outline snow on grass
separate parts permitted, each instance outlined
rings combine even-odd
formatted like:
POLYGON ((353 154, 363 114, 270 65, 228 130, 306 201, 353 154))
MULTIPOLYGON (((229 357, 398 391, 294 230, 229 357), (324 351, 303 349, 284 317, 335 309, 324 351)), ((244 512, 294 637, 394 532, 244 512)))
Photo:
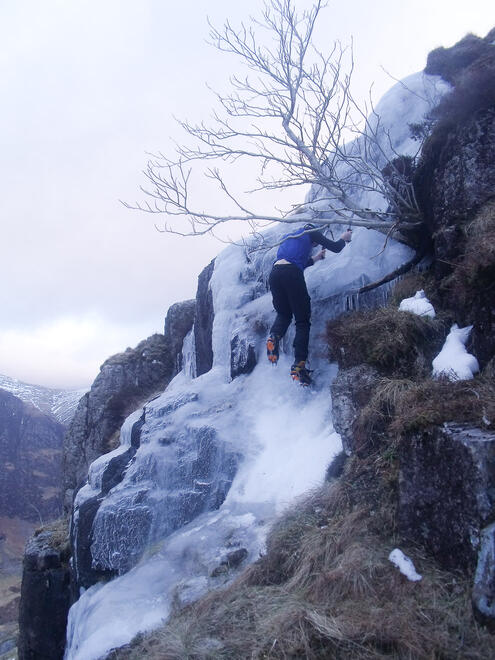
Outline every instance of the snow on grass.
POLYGON ((427 316, 433 319, 436 315, 434 308, 426 296, 424 290, 419 290, 413 297, 402 300, 399 306, 399 311, 407 311, 420 316, 427 316))
POLYGON ((389 560, 399 569, 402 574, 406 576, 408 580, 413 581, 418 581, 422 579, 421 575, 417 573, 413 563, 411 559, 404 554, 400 549, 396 548, 391 552, 389 556, 389 560))
POLYGON ((433 361, 433 377, 439 377, 444 376, 453 381, 458 380, 465 380, 472 379, 475 373, 479 372, 479 365, 476 357, 468 353, 465 346, 473 326, 468 326, 460 329, 457 324, 453 324, 444 344, 440 352, 433 361))

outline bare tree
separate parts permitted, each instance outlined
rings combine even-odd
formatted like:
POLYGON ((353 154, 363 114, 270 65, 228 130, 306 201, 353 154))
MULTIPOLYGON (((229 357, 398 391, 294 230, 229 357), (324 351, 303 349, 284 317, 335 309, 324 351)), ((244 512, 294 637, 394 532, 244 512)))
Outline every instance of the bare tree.
POLYGON ((372 105, 361 107, 351 94, 351 78, 354 65, 352 51, 336 43, 328 56, 313 46, 315 27, 325 3, 316 0, 310 10, 297 14, 293 0, 266 0, 262 20, 251 19, 249 26, 243 24, 236 30, 228 20, 220 31, 211 25, 210 40, 219 51, 235 55, 251 71, 247 76, 232 77, 230 94, 216 94, 218 106, 211 124, 180 122, 186 134, 193 139, 193 147, 178 146, 173 158, 160 153, 151 156, 144 171, 149 186, 141 188, 152 200, 127 206, 153 213, 164 213, 168 218, 162 230, 183 235, 198 235, 212 232, 220 225, 233 221, 247 222, 254 233, 271 221, 291 223, 307 220, 319 225, 343 224, 376 228, 388 234, 416 226, 421 220, 413 189, 402 168, 395 165, 400 160, 372 105), (316 193, 311 199, 276 216, 261 215, 248 206, 229 186, 223 168, 247 159, 259 163, 259 175, 251 193, 310 185, 316 193), (199 170, 220 189, 232 208, 232 213, 221 215, 196 207, 191 199, 191 176, 199 170), (360 206, 355 199, 377 199, 376 209, 360 206), (179 216, 189 222, 177 224, 173 216, 179 216))

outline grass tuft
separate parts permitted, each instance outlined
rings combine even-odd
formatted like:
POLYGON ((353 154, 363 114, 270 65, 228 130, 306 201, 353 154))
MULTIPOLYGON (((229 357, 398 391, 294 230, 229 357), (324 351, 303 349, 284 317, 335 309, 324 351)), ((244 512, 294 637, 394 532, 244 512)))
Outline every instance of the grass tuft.
POLYGON ((342 316, 327 324, 327 340, 330 359, 338 362, 340 367, 347 368, 364 363, 372 365, 384 374, 397 376, 423 375, 431 368, 431 361, 440 350, 446 334, 446 330, 441 320, 422 317, 390 307, 375 310, 356 312, 342 316))

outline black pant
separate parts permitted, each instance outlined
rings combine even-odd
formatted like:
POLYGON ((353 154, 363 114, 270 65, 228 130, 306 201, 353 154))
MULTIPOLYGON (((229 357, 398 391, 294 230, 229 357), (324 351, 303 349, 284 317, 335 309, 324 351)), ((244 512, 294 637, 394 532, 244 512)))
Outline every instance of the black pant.
POLYGON ((281 338, 285 335, 294 315, 296 331, 294 342, 295 362, 307 360, 309 339, 311 310, 310 300, 305 281, 303 271, 293 264, 274 265, 269 277, 269 284, 272 294, 274 307, 277 313, 276 319, 270 331, 271 335, 276 335, 281 338))

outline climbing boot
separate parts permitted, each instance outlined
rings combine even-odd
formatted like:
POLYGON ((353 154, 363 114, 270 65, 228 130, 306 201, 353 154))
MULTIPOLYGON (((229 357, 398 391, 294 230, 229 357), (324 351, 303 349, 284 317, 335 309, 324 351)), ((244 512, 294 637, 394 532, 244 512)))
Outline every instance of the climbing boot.
POLYGON ((305 361, 301 361, 293 364, 291 370, 291 376, 293 380, 298 382, 302 385, 307 386, 313 383, 310 375, 310 371, 305 367, 305 361))
POLYGON ((279 336, 273 335, 268 338, 266 343, 267 351, 267 357, 270 362, 275 366, 279 358, 279 336))

